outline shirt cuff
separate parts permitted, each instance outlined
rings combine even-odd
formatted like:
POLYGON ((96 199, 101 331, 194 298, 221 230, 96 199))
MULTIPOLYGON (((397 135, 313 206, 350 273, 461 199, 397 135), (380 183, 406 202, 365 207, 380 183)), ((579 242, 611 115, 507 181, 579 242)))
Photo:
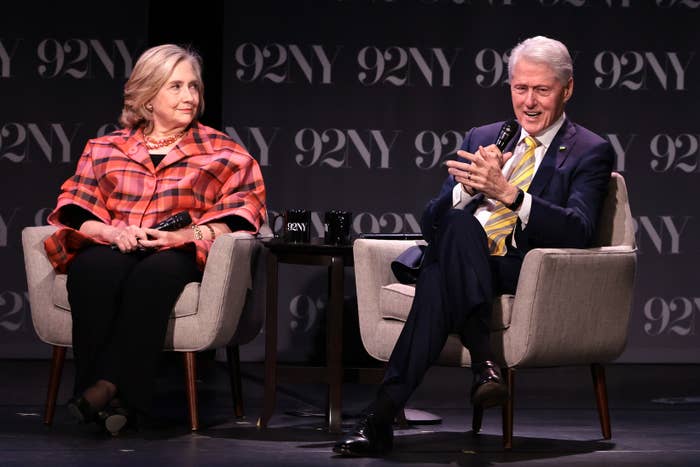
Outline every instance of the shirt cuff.
POLYGON ((454 209, 463 209, 469 202, 474 197, 465 191, 461 183, 457 183, 453 188, 452 195, 452 205, 454 209))
POLYGON ((523 229, 525 229, 529 220, 532 204, 532 195, 526 192, 525 192, 522 203, 520 207, 517 212, 518 216, 521 221, 521 225, 523 229))

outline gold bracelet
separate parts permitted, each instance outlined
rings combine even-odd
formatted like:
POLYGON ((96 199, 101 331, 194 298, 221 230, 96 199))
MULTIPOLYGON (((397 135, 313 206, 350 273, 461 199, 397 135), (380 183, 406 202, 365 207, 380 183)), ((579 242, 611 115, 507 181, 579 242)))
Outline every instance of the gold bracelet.
POLYGON ((199 226, 197 225, 192 225, 191 227, 193 231, 194 240, 203 240, 203 235, 201 230, 199 226))
POLYGON ((216 235, 215 231, 211 225, 207 224, 203 224, 203 226, 207 228, 210 231, 211 235, 211 241, 214 241, 216 237, 216 235))

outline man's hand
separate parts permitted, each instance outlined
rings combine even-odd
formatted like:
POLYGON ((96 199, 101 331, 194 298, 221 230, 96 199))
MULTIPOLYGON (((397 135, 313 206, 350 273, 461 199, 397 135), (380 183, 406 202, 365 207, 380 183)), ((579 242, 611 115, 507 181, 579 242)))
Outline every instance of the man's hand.
POLYGON ((512 152, 503 154, 494 144, 484 147, 480 146, 475 153, 460 150, 456 153, 460 158, 469 162, 449 160, 446 163, 449 173, 454 176, 456 181, 462 184, 466 191, 471 194, 479 192, 490 198, 500 201, 505 204, 510 204, 514 202, 517 195, 517 187, 509 184, 502 172, 502 167, 512 156, 512 152))

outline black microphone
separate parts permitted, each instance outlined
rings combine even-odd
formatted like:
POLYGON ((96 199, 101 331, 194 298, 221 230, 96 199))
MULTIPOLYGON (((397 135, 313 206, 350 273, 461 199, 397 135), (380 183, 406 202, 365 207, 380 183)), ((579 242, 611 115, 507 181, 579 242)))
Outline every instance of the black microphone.
POLYGON ((153 229, 167 231, 173 231, 187 226, 192 223, 192 219, 187 211, 182 211, 171 216, 152 227, 153 229))
POLYGON ((518 128, 518 124, 516 120, 511 120, 505 122, 501 128, 498 136, 496 140, 495 144, 502 153, 505 148, 510 141, 515 135, 516 131, 518 128))
MULTIPOLYGON (((500 130, 497 138, 494 144, 496 145, 501 152, 503 152, 505 148, 511 140, 515 135, 518 129, 519 125, 516 120, 505 121, 500 130)), ((442 163, 443 167, 447 161, 443 161, 442 163)))
MULTIPOLYGON (((510 120, 503 123, 497 138, 494 144, 496 145, 499 151, 503 152, 505 148, 515 135, 519 127, 518 121, 514 120, 510 120)), ((473 196, 479 192, 474 191, 473 196)))

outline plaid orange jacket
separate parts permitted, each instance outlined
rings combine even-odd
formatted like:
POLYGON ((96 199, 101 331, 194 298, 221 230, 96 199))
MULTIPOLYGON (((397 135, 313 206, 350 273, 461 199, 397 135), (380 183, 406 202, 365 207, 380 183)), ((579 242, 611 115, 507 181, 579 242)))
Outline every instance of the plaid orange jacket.
MULTIPOLYGON (((201 124, 195 124, 155 169, 145 145, 142 130, 120 130, 88 142, 78 163, 76 173, 62 185, 56 208, 48 215, 48 223, 61 227, 44 242, 49 259, 57 271, 63 273, 78 251, 88 245, 100 242, 60 223, 59 210, 72 203, 90 212, 103 222, 115 226, 137 225, 143 227, 151 227, 179 211, 189 211, 194 224, 201 224, 232 215, 241 216, 253 225, 256 233, 266 217, 264 182, 258 163, 240 146, 223 133, 201 124)), ((171 248, 195 247, 198 266, 203 269, 212 242, 208 240, 194 240, 171 248)))

